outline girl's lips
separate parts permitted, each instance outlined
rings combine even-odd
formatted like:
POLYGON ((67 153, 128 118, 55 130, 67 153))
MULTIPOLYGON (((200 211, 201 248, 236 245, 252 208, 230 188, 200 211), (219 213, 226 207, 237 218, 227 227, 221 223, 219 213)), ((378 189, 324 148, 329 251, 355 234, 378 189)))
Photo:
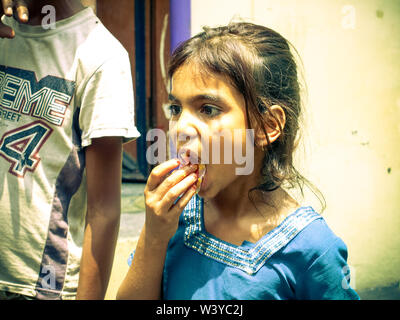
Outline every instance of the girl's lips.
POLYGON ((206 172, 206 168, 205 164, 202 164, 200 159, 198 158, 196 153, 188 149, 182 149, 178 154, 178 159, 179 159, 181 163, 180 167, 182 167, 191 164, 198 164, 198 168, 196 172, 198 176, 198 179, 196 183, 196 192, 197 194, 200 190, 202 185, 202 182, 206 172))
POLYGON ((197 153, 189 149, 183 148, 181 148, 178 153, 178 158, 181 162, 184 165, 188 165, 189 163, 194 164, 199 164, 201 163, 201 159, 199 157, 197 153))

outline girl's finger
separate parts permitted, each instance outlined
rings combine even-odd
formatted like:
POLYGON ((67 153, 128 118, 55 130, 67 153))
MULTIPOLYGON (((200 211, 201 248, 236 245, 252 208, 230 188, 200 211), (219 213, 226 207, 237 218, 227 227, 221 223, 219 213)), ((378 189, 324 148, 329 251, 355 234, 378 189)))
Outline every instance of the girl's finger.
MULTIPOLYGON (((192 173, 168 190, 168 191, 163 198, 163 202, 162 206, 168 211, 169 211, 178 204, 185 195, 192 187, 196 182, 198 177, 196 173, 192 173)), ((182 206, 182 201, 181 204, 182 206)), ((178 207, 179 209, 179 204, 178 207)))
POLYGON ((173 159, 165 162, 164 162, 153 169, 150 174, 146 185, 146 191, 151 191, 155 189, 165 178, 165 177, 170 171, 179 166, 179 164, 180 164, 178 159, 173 159))
POLYGON ((190 188, 186 190, 186 191, 175 204, 171 207, 170 212, 173 214, 178 214, 180 215, 181 213, 195 193, 196 191, 196 184, 192 184, 190 188))
POLYGON ((13 0, 2 0, 2 4, 4 13, 6 16, 12 16, 13 12, 12 6, 13 0))
POLYGON ((167 193, 167 192, 181 181, 190 174, 196 171, 198 167, 198 165, 194 164, 196 165, 191 165, 185 166, 179 169, 174 171, 163 181, 161 183, 158 187, 157 193, 158 191, 162 197, 163 196, 167 193))

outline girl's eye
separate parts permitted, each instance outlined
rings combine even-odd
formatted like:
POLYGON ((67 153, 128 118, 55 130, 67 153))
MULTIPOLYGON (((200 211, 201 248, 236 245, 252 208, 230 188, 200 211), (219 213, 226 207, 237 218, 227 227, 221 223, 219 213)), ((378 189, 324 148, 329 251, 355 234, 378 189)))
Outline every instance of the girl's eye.
POLYGON ((218 108, 210 105, 203 105, 200 110, 200 113, 202 113, 209 117, 213 117, 218 116, 221 112, 222 111, 218 108))
POLYGON ((182 107, 178 105, 170 105, 168 108, 168 110, 170 114, 170 116, 176 116, 180 114, 181 112, 182 107))

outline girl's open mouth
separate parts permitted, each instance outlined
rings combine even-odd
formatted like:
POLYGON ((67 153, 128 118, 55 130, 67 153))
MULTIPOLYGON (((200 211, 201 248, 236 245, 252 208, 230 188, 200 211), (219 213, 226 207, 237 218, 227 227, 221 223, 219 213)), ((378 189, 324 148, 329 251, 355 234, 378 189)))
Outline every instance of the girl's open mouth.
POLYGON ((200 160, 194 152, 188 149, 179 152, 178 157, 181 162, 181 167, 192 164, 198 164, 198 168, 196 172, 198 179, 196 183, 196 194, 200 191, 202 183, 204 177, 206 172, 206 168, 205 164, 202 164, 200 160))

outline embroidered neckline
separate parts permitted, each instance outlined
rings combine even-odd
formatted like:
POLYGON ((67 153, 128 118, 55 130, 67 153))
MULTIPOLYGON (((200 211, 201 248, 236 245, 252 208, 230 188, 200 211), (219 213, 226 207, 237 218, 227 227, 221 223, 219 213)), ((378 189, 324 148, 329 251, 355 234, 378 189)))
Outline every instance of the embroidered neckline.
POLYGON ((260 240, 255 243, 245 242, 251 245, 234 245, 217 238, 206 231, 204 227, 203 214, 203 199, 197 195, 190 200, 183 213, 185 225, 184 242, 186 246, 191 248, 199 253, 212 259, 233 267, 240 269, 250 274, 254 274, 265 264, 266 260, 283 247, 311 222, 317 219, 322 219, 321 215, 314 211, 312 207, 301 207, 284 219, 282 223, 262 237, 260 240))

